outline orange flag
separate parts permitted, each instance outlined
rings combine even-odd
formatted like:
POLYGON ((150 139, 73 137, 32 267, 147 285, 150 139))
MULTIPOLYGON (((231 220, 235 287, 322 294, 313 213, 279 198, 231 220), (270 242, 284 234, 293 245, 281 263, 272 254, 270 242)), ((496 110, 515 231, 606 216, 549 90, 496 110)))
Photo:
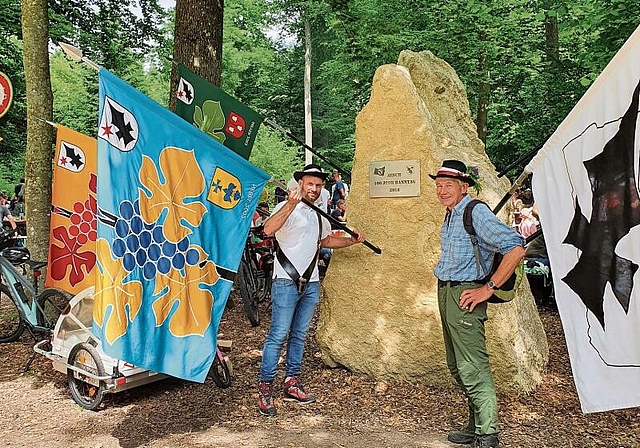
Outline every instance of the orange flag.
POLYGON ((53 174, 52 195, 52 209, 50 225, 50 242, 46 286, 58 288, 75 295, 87 287, 95 285, 94 272, 96 261, 97 211, 96 191, 97 183, 97 144, 96 140, 58 124, 53 174))

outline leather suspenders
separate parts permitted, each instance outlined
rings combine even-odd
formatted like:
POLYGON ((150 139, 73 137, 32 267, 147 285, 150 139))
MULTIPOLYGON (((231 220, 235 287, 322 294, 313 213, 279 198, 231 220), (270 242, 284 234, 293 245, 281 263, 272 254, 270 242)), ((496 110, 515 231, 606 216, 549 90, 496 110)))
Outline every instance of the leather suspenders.
POLYGON ((286 256, 279 246, 276 252, 276 258, 285 271, 294 282, 300 295, 304 293, 306 289, 317 262, 319 256, 321 245, 322 226, 320 214, 316 212, 316 214, 318 221, 318 234, 317 249, 315 255, 303 274, 300 275, 289 259, 286 256))

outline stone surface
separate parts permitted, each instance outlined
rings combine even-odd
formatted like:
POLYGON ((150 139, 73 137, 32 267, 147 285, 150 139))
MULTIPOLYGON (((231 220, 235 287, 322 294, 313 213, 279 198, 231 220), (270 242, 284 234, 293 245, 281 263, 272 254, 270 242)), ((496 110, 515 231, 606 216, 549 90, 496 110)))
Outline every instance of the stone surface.
MULTIPOLYGON (((439 231, 445 211, 436 198, 433 180, 427 174, 436 172, 443 159, 456 158, 479 167, 484 189, 479 197, 494 206, 510 186, 507 180, 498 178, 476 133, 464 87, 452 67, 429 52, 417 53, 403 51, 398 64, 381 66, 375 73, 370 100, 356 119, 356 149, 349 197, 347 203, 350 227, 362 230, 370 242, 382 248, 382 255, 377 255, 362 245, 335 251, 325 280, 317 336, 323 360, 329 365, 339 365, 380 378, 420 381, 443 387, 452 385, 445 362, 440 321, 437 304, 437 285, 433 270, 439 256, 439 231), (404 160, 420 159, 421 196, 406 198, 369 198, 369 163, 373 161, 404 160)), ((548 359, 548 345, 534 302, 525 279, 514 301, 508 304, 489 305, 489 320, 486 326, 489 351, 498 389, 520 392, 531 391, 539 381, 548 359)))

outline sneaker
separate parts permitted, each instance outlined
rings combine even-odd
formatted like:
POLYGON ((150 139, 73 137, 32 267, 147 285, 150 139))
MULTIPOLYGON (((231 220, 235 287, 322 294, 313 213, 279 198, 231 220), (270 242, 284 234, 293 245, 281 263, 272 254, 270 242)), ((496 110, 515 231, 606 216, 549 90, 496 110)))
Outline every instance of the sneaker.
POLYGON ((263 381, 259 385, 258 392, 259 398, 258 402, 260 413, 263 415, 271 417, 276 415, 276 409, 274 405, 272 390, 272 383, 263 381))
POLYGON ((476 435, 473 444, 473 448, 495 448, 499 446, 499 441, 498 434, 489 434, 485 435, 476 435))
POLYGON ((304 390, 303 386, 300 383, 298 376, 292 376, 285 379, 284 385, 284 389, 285 401, 294 401, 298 403, 305 404, 312 403, 316 401, 315 396, 311 394, 307 394, 304 390))
POLYGON ((458 431, 451 431, 447 437, 448 441, 457 444, 469 445, 473 443, 475 438, 475 433, 469 431, 467 427, 462 430, 458 431))

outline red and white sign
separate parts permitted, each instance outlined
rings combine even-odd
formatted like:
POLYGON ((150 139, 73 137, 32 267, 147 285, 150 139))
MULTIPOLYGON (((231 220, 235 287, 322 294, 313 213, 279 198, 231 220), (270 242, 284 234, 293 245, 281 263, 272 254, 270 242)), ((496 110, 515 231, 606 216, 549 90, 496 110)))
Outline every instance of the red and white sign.
POLYGON ((0 117, 2 117, 8 110, 11 104, 13 97, 13 92, 12 85, 8 77, 4 73, 0 72, 0 117))

